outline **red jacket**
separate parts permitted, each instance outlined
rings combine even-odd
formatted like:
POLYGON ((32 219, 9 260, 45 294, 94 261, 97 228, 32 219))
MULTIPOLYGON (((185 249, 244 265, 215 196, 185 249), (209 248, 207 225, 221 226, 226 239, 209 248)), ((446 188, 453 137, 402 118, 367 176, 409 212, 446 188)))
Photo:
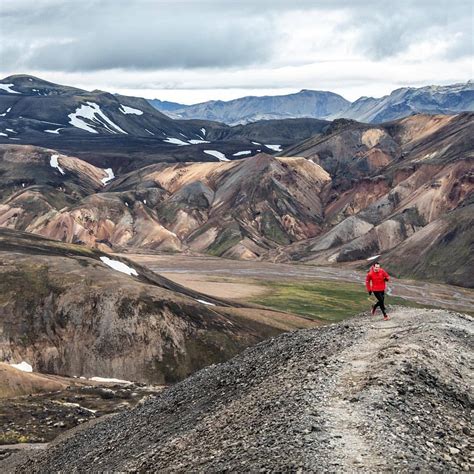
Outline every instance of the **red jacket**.
POLYGON ((366 279, 366 285, 367 291, 384 291, 386 286, 386 281, 389 281, 389 276, 387 272, 381 268, 380 268, 378 272, 374 272, 374 267, 372 266, 367 274, 366 279))

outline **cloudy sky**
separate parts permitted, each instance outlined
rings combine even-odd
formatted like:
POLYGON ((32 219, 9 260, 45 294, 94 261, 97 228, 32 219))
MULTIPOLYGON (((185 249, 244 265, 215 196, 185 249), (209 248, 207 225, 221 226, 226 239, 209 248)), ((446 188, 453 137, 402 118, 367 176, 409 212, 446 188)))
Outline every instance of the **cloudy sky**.
POLYGON ((51 81, 91 89, 100 89, 133 95, 191 103, 212 99, 229 99, 246 95, 284 94, 302 89, 332 90, 352 100, 362 95, 381 96, 398 87, 463 82, 473 78, 473 2, 466 0, 395 1, 371 0, 105 0, 0 0, 0 77, 20 73, 32 74, 51 81))

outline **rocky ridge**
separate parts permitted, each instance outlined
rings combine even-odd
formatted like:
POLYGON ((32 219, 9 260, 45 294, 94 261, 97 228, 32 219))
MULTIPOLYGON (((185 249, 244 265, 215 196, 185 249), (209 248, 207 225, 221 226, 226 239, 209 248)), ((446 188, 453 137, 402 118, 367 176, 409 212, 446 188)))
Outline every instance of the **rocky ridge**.
POLYGON ((395 307, 390 309, 392 320, 386 321, 364 314, 349 321, 313 330, 305 330, 284 334, 253 347, 226 363, 206 368, 135 409, 73 434, 17 468, 16 472, 49 472, 53 471, 90 472, 99 470, 151 472, 228 471, 238 472, 261 471, 392 471, 471 470, 472 431, 469 423, 472 404, 472 368, 473 319, 468 316, 442 310, 407 309, 395 307))

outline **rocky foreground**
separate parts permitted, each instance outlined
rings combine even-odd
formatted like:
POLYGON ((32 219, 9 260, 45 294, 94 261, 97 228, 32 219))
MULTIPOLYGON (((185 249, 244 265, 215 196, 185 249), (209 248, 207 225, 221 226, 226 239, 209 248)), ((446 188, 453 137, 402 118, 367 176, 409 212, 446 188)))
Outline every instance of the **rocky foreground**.
POLYGON ((390 322, 364 314, 349 321, 317 329, 302 330, 275 337, 247 350, 230 361, 204 369, 135 409, 78 431, 16 467, 17 472, 104 471, 217 472, 295 471, 408 470, 472 470, 470 412, 472 407, 473 341, 473 319, 469 316, 441 310, 394 308, 390 322))

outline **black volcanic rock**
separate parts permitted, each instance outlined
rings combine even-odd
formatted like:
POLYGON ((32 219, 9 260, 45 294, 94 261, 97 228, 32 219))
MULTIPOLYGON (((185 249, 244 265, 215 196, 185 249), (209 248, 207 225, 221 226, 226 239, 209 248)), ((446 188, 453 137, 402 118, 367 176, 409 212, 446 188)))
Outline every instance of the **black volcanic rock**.
POLYGON ((16 75, 0 80, 0 143, 35 145, 55 149, 67 154, 72 154, 102 168, 112 168, 117 171, 136 169, 147 164, 161 162, 218 161, 214 155, 204 153, 204 149, 217 150, 229 159, 240 159, 242 150, 249 156, 262 152, 273 153, 320 132, 327 123, 311 118, 299 120, 272 120, 244 127, 231 127, 221 123, 202 120, 174 120, 160 112, 144 99, 108 93, 100 90, 88 91, 56 84, 32 76, 16 75))

